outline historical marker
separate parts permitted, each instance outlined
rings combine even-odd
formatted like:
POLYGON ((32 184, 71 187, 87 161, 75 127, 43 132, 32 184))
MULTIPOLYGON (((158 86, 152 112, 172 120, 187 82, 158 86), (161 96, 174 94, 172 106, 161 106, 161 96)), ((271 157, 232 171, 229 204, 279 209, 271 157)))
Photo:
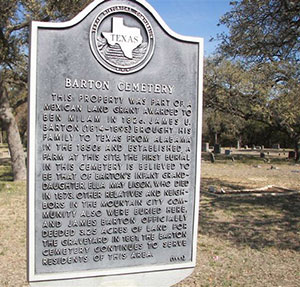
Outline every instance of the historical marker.
POLYGON ((170 286, 190 274, 195 266, 200 182, 201 127, 202 107, 202 69, 203 43, 201 39, 180 36, 171 31, 151 6, 144 1, 111 0, 107 1, 95 1, 71 21, 64 23, 49 23, 33 22, 31 34, 30 113, 29 171, 29 251, 28 278, 32 286, 143 286, 148 286, 170 286))

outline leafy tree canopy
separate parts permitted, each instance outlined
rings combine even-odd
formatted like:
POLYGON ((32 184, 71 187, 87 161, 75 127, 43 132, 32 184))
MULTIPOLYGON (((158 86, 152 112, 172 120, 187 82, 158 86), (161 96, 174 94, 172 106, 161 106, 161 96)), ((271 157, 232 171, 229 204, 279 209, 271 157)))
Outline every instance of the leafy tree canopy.
POLYGON ((284 133, 294 142, 297 158, 299 158, 298 147, 300 139, 300 104, 299 100, 300 68, 300 2, 295 0, 242 0, 231 2, 232 9, 221 18, 220 23, 227 26, 229 32, 219 35, 221 42, 218 52, 221 57, 210 61, 207 66, 207 71, 216 78, 207 78, 208 101, 217 108, 241 118, 259 121, 275 129, 284 133))
MULTIPOLYGON (((3 83, 9 86, 9 90, 14 89, 22 89, 27 88, 28 71, 29 33, 29 28, 31 20, 46 21, 65 21, 72 18, 91 2, 91 0, 5 0, 0 0, 0 70, 3 83)), ((17 106, 27 101, 26 94, 21 93, 23 96, 18 100, 14 99, 13 103, 17 106)), ((11 100, 13 98, 9 95, 11 100)))
POLYGON ((27 79, 27 71, 29 35, 29 27, 31 20, 48 21, 64 21, 71 18, 92 1, 90 0, 7 0, 1 0, 0 5, 0 64, 1 70, 6 70, 14 71, 13 76, 14 74, 13 83, 20 82, 26 83, 27 79))
POLYGON ((226 13, 220 20, 220 24, 227 26, 229 30, 229 34, 224 33, 219 36, 222 42, 220 47, 223 53, 229 56, 236 56, 243 57, 251 61, 257 61, 261 62, 272 61, 295 61, 299 62, 300 38, 300 2, 297 0, 243 0, 241 1, 235 1, 231 2, 232 10, 226 13))
POLYGON ((263 65, 258 64, 249 68, 240 62, 233 62, 225 59, 213 58, 206 61, 206 65, 204 97, 204 103, 206 108, 217 110, 245 120, 256 120, 273 127, 285 133, 291 138, 298 140, 300 139, 300 120, 299 83, 299 65, 291 65, 287 63, 267 63, 263 65), (280 80, 274 82, 274 74, 280 80))
POLYGON ((27 83, 28 74, 29 28, 31 20, 48 21, 63 21, 71 18, 86 6, 92 0, 1 0, 0 3, 0 127, 7 131, 7 139, 10 151, 13 170, 15 180, 24 180, 26 176, 25 158, 17 124, 15 118, 16 107, 27 101, 27 83), (14 109, 10 108, 13 103, 14 109))

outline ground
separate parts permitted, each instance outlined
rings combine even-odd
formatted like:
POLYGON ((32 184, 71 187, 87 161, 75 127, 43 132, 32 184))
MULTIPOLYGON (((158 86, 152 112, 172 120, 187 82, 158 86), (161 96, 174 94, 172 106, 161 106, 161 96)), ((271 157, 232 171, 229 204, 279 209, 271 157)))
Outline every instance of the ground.
MULTIPOLYGON (((193 275, 176 285, 176 287, 225 286, 270 286, 295 287, 300 285, 300 194, 276 195, 265 194, 258 196, 250 194, 244 195, 232 195, 227 194, 219 195, 209 192, 213 186, 215 190, 228 190, 257 188, 269 185, 281 186, 293 190, 300 190, 300 166, 284 159, 283 153, 275 157, 270 154, 271 163, 258 157, 259 153, 242 156, 235 155, 235 162, 230 158, 222 156, 217 157, 215 163, 210 163, 205 153, 203 157, 201 176, 202 178, 197 260, 197 266, 193 275)), ((25 183, 13 183, 8 159, 3 155, 0 162, 0 287, 12 287, 27 286, 26 281, 26 190, 25 183)))

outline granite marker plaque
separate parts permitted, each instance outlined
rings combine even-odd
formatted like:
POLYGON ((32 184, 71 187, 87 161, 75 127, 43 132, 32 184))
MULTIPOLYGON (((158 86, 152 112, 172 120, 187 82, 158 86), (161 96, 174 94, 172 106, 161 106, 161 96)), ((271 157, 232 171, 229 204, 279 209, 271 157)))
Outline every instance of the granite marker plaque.
POLYGON ((30 113, 29 171, 29 252, 28 278, 32 286, 145 286, 145 279, 148 286, 170 286, 190 274, 195 266, 200 182, 201 127, 202 107, 202 71, 203 43, 201 39, 180 36, 171 31, 151 6, 144 1, 111 0, 107 1, 95 1, 71 21, 64 23, 49 23, 33 22, 31 34, 30 113))

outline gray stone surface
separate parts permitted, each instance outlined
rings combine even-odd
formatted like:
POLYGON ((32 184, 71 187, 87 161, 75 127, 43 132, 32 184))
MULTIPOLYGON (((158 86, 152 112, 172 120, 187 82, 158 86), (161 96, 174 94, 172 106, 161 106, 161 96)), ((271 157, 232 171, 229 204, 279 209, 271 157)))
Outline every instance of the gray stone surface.
POLYGON ((169 35, 149 10, 137 2, 112 0, 99 3, 89 10, 79 23, 62 27, 37 23, 35 52, 36 66, 31 68, 31 77, 36 80, 36 86, 32 87, 31 100, 36 105, 32 106, 31 135, 30 172, 30 197, 31 201, 30 230, 35 233, 30 235, 30 274, 37 280, 42 280, 103 275, 192 267, 195 263, 195 246, 197 214, 199 155, 197 149, 200 133, 198 122, 202 116, 198 98, 199 80, 199 41, 191 38, 189 42, 169 35))
POLYGON ((215 144, 214 147, 214 153, 216 154, 220 154, 221 152, 221 145, 219 144, 215 144))
POLYGON ((288 156, 289 159, 295 159, 296 153, 293 151, 289 151, 288 156))
POLYGON ((202 151, 205 152, 209 152, 209 143, 205 142, 206 143, 203 143, 202 147, 202 151))
POLYGON ((214 163, 215 161, 215 157, 214 153, 210 152, 209 155, 211 163, 214 163))

